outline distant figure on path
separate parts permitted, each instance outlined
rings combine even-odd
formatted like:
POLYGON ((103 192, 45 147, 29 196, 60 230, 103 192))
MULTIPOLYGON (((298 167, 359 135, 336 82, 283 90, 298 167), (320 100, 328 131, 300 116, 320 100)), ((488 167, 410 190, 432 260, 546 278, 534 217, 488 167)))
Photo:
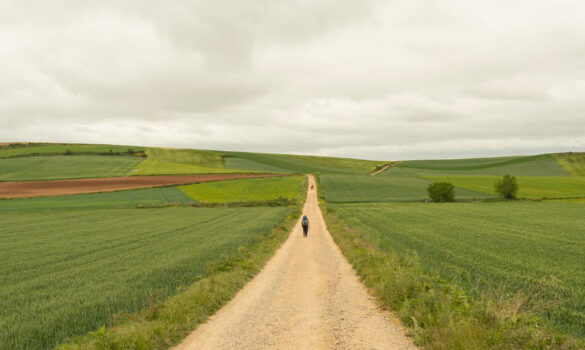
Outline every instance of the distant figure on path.
POLYGON ((302 223, 303 233, 304 237, 307 237, 308 233, 309 225, 309 221, 307 216, 305 214, 302 219, 302 223))

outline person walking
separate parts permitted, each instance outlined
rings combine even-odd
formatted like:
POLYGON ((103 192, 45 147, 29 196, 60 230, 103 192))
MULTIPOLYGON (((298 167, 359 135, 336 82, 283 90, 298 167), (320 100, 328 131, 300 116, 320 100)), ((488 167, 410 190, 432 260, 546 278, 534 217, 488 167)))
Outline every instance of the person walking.
POLYGON ((302 219, 303 236, 306 237, 308 236, 309 222, 308 218, 305 214, 302 219))

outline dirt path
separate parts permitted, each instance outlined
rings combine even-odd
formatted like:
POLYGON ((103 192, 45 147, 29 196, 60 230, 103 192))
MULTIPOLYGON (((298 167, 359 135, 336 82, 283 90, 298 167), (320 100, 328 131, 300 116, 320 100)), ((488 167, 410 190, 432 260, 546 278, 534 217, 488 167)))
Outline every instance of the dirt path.
MULTIPOLYGON (((304 212, 309 218, 311 224, 308 238, 303 238, 299 220, 288 239, 259 274, 238 293, 234 299, 186 338, 175 350, 200 349, 416 349, 405 335, 400 323, 377 308, 374 299, 369 295, 329 234, 317 203, 316 190, 309 190, 304 212)), ((314 180, 311 176, 309 184, 314 185, 314 180)))
POLYGON ((374 176, 379 174, 385 171, 391 167, 398 165, 402 163, 402 161, 397 161, 399 162, 390 163, 386 165, 380 169, 371 173, 370 175, 374 176))
POLYGON ((0 182, 0 198, 23 198, 88 193, 106 192, 162 186, 176 185, 225 180, 280 176, 284 176, 287 174, 200 174, 198 175, 136 176, 123 177, 58 180, 34 181, 12 182, 0 182))

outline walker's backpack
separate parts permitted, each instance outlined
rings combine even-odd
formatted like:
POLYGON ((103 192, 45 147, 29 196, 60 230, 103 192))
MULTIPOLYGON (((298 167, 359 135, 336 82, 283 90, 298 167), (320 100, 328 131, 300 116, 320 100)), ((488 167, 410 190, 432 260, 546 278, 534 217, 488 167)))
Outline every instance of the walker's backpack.
POLYGON ((303 226, 307 226, 308 224, 308 220, 307 216, 303 216, 302 220, 302 224, 303 226))

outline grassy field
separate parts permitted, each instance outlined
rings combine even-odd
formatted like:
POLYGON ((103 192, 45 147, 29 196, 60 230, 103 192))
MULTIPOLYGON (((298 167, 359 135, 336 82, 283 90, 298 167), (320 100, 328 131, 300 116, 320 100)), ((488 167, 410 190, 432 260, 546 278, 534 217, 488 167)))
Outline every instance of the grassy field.
MULTIPOLYGON (((325 199, 329 202, 373 202, 396 201, 422 201, 428 197, 427 188, 431 181, 419 177, 393 176, 375 176, 365 175, 361 176, 341 175, 321 175, 320 179, 325 199)), ((457 187, 456 192, 458 199, 484 198, 493 198, 495 195, 478 191, 470 190, 457 187)))
POLYGON ((308 173, 320 173, 324 174, 328 173, 341 174, 367 174, 373 171, 379 165, 387 163, 383 161, 374 161, 346 158, 341 158, 310 156, 273 154, 235 152, 224 152, 226 167, 236 169, 236 168, 260 171, 289 172, 308 173))
POLYGON ((71 144, 24 144, 18 147, 0 147, 0 158, 20 157, 34 155, 63 155, 68 152, 75 154, 89 154, 112 153, 126 153, 130 150, 133 152, 140 152, 144 150, 144 147, 128 146, 106 145, 71 144))
POLYGON ((222 173, 241 172, 241 170, 234 170, 225 168, 222 155, 221 153, 212 151, 186 150, 180 149, 148 148, 146 151, 147 159, 140 163, 132 173, 132 175, 164 175, 187 174, 212 173, 222 173))
MULTIPOLYGON (((534 177, 522 176, 517 178, 519 186, 518 197, 523 198, 535 199, 548 198, 581 198, 585 197, 585 177, 534 177)), ((437 181, 443 181, 450 182, 456 186, 470 190, 479 191, 486 193, 495 193, 494 186, 495 181, 501 177, 483 176, 433 176, 428 178, 437 181)))
POLYGON ((569 173, 576 176, 585 176, 585 153, 562 153, 554 155, 560 165, 569 173))
POLYGON ((6 349, 42 349, 51 348, 69 336, 85 333, 112 322, 114 314, 121 311, 133 311, 147 307, 153 302, 164 299, 207 273, 206 265, 236 252, 239 247, 251 244, 257 235, 264 235, 288 213, 288 208, 190 208, 75 210, 48 211, 0 212, 0 267, 2 311, 0 315, 0 343, 6 349))
POLYGON ((428 176, 441 175, 490 175, 501 176, 508 173, 518 176, 568 176, 569 174, 557 161, 553 155, 545 155, 518 157, 478 158, 466 159, 428 160, 412 161, 406 161, 382 173, 383 175, 388 176, 397 175, 401 176, 424 175, 428 176))
POLYGON ((195 202, 175 187, 159 187, 153 188, 124 191, 71 195, 51 197, 41 197, 21 199, 4 199, 0 200, 0 212, 18 212, 48 210, 97 209, 114 208, 128 208, 161 206, 179 204, 190 204, 195 202))
MULTIPOLYGON (((249 159, 233 157, 225 157, 224 161, 226 168, 231 169, 247 169, 253 171, 282 173, 289 172, 289 170, 269 163, 262 163, 262 162, 249 159)), ((249 158, 254 158, 253 156, 249 158)))
POLYGON ((293 200, 298 198, 300 189, 304 179, 305 178, 301 176, 281 177, 238 180, 223 181, 204 183, 181 186, 178 188, 191 198, 199 202, 216 203, 242 202, 257 201, 267 201, 279 199, 286 199, 293 200))
POLYGON ((508 298, 518 301, 518 312, 527 310, 540 316, 555 329, 583 338, 585 333, 585 270, 581 267, 585 253, 585 206, 580 203, 546 202, 498 202, 494 203, 451 203, 445 204, 417 203, 337 204, 332 206, 352 228, 357 230, 382 250, 398 252, 418 256, 425 268, 438 272, 442 278, 460 287, 476 299, 499 300, 508 298))
POLYGON ((82 178, 127 176, 133 169, 136 165, 143 161, 142 157, 128 156, 75 155, 70 155, 66 156, 43 156, 23 157, 4 159, 0 159, 0 181, 40 180, 59 179, 82 178))
POLYGON ((345 158, 257 153, 180 149, 156 148, 148 148, 125 146, 66 144, 35 144, 12 148, 6 147, 0 148, 0 158, 21 157, 35 155, 57 155, 74 154, 79 155, 98 154, 131 155, 127 152, 132 150, 132 155, 147 155, 146 159, 134 168, 131 175, 163 175, 213 173, 252 172, 314 173, 353 174, 367 174, 387 162, 345 158))
POLYGON ((150 148, 146 150, 147 159, 139 165, 132 174, 136 175, 175 174, 208 173, 247 172, 275 172, 298 173, 331 173, 366 174, 374 170, 376 166, 386 163, 356 159, 274 154, 238 152, 227 152, 200 150, 187 150, 150 148))

